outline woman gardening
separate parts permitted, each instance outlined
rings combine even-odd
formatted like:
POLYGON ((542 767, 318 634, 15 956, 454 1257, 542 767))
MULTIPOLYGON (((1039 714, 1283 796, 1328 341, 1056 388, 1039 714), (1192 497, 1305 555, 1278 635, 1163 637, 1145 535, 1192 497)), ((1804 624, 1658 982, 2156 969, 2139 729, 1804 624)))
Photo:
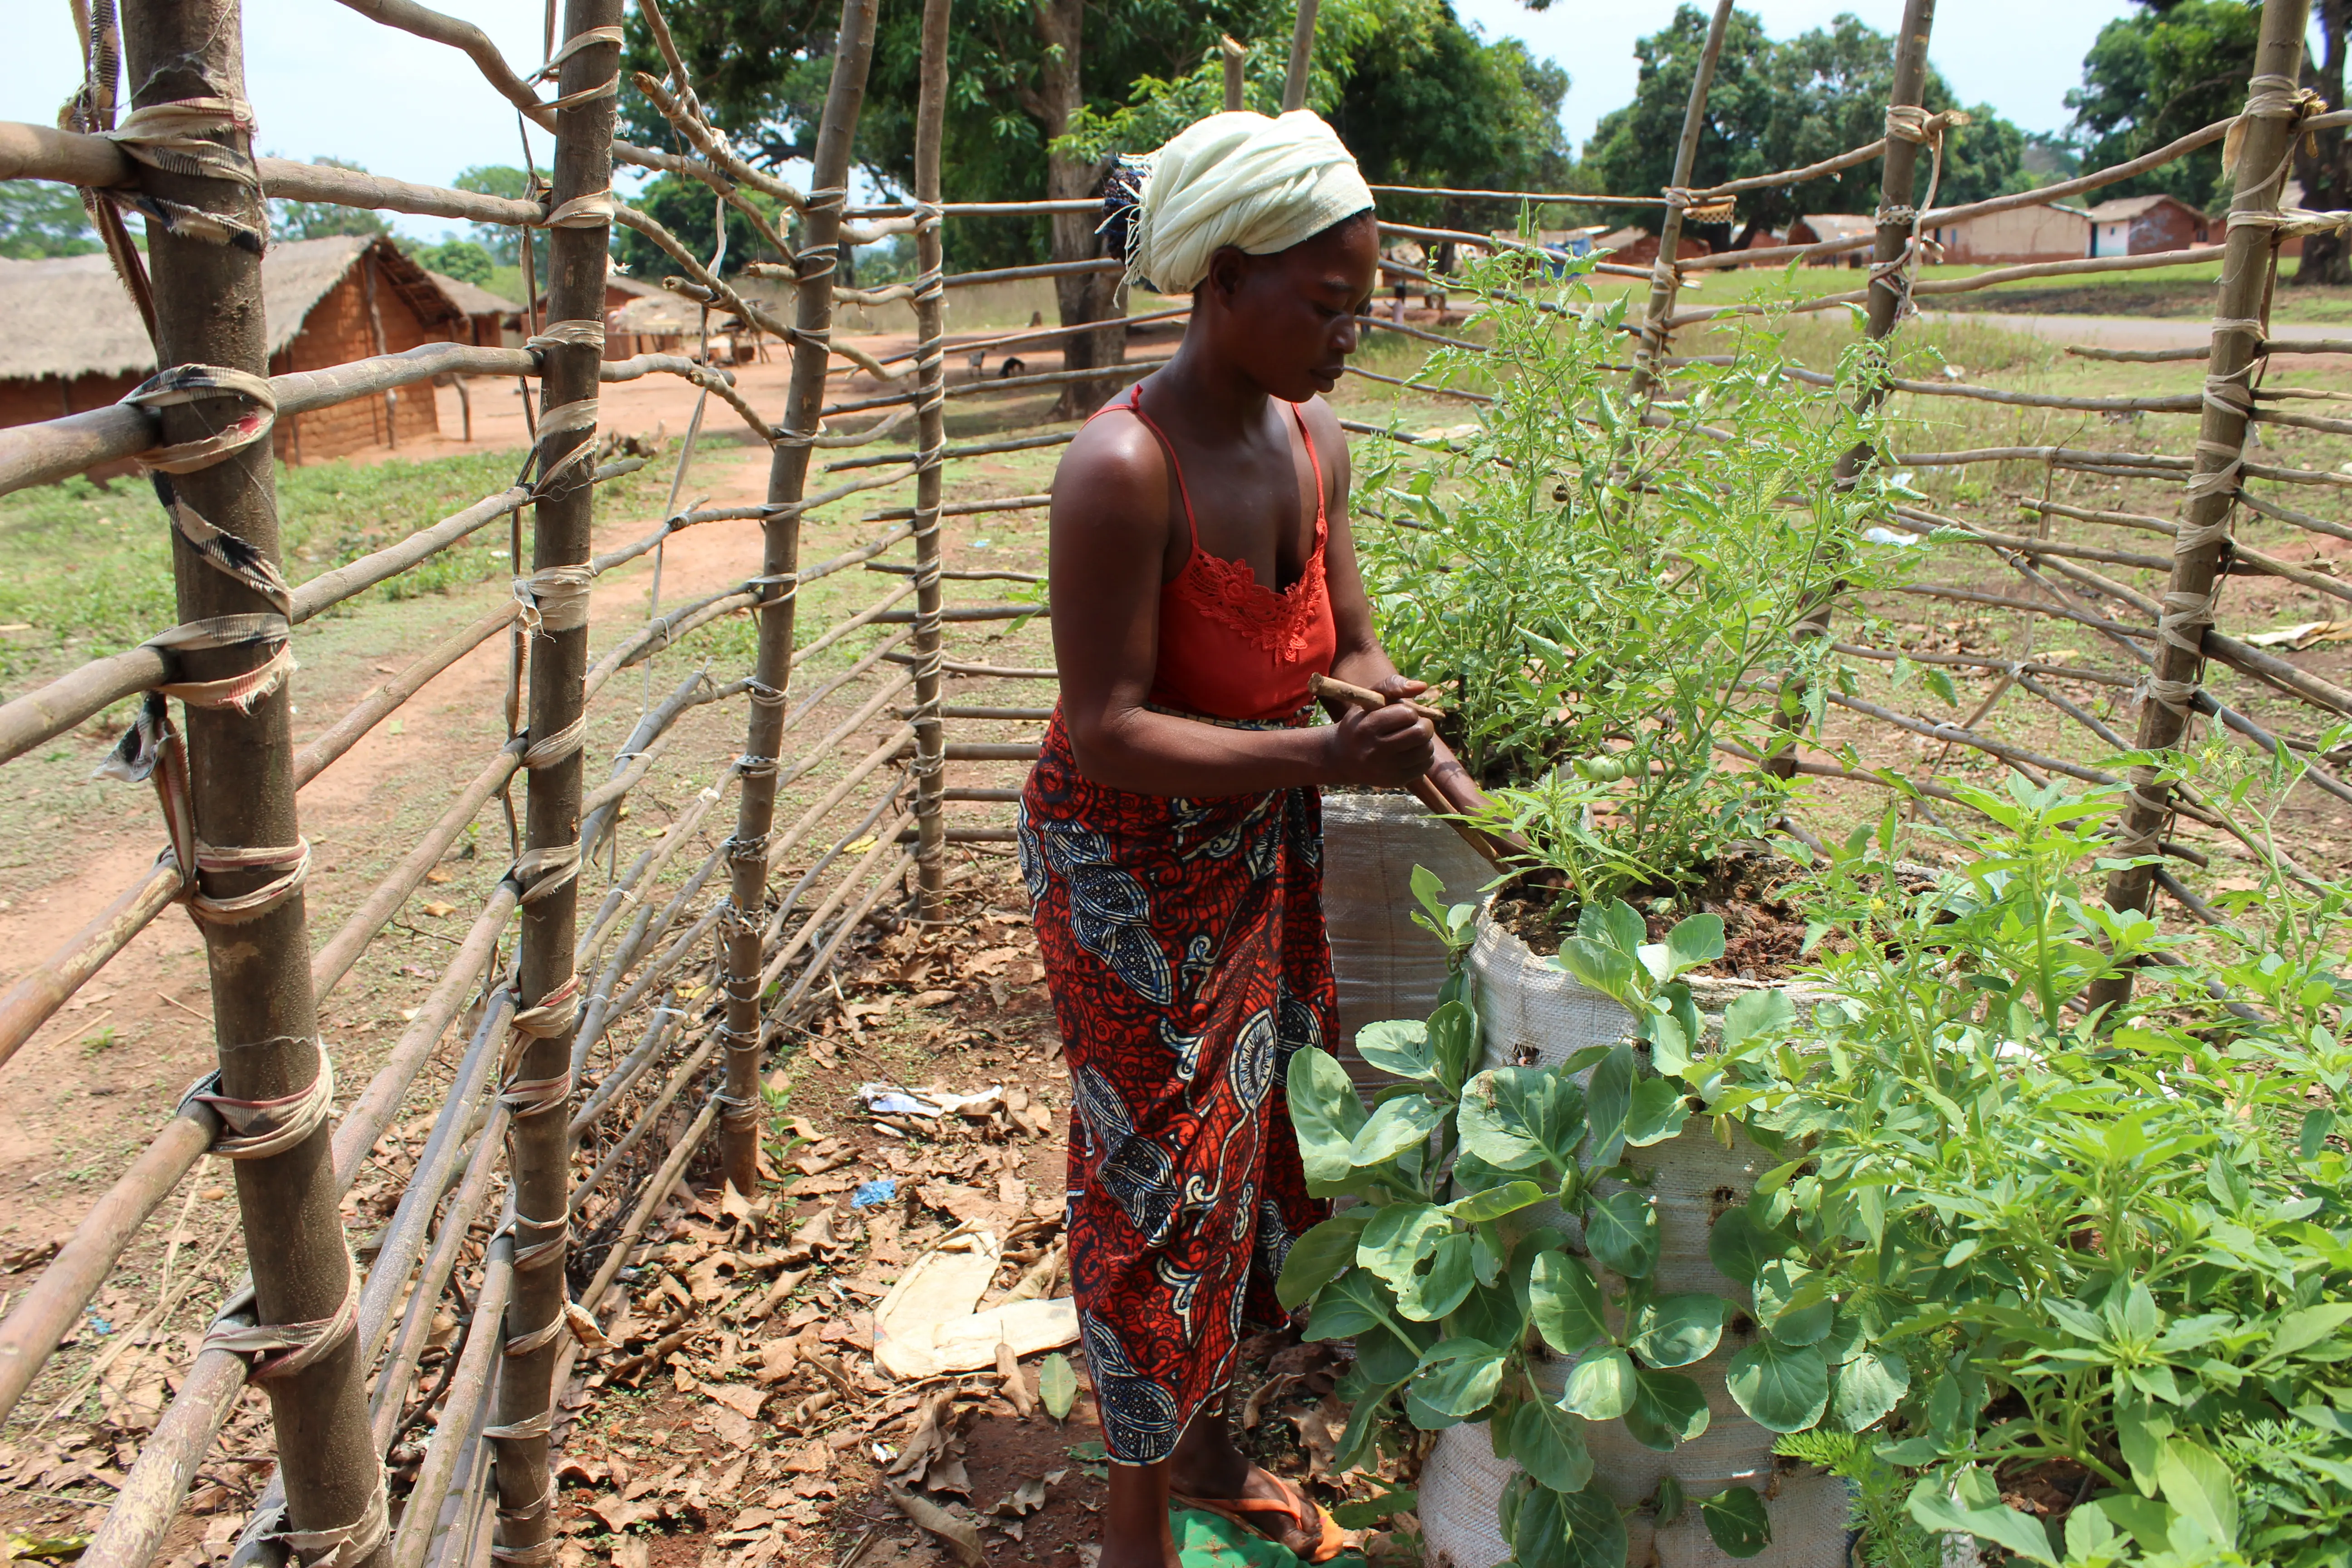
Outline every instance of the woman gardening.
POLYGON ((1070 1268, 1112 1469, 1100 1568, 1174 1568, 1170 1500, 1235 1518, 1317 1562, 1339 1550, 1339 1531, 1300 1488, 1253 1467, 1234 1446, 1223 1411, 1242 1322, 1284 1323, 1272 1289, 1291 1241, 1328 1212, 1307 1194, 1282 1089, 1289 1057, 1329 1044, 1335 989, 1320 900, 1319 785, 1404 786, 1430 773, 1456 799, 1469 781, 1407 698, 1423 688, 1400 676, 1377 642, 1348 525, 1349 454, 1339 421, 1319 395, 1336 386, 1377 273, 1372 197, 1346 149, 1318 116, 1299 110, 1275 119, 1237 111, 1200 121, 1112 184, 1105 229, 1124 239, 1130 277, 1194 300, 1184 339, 1170 363, 1101 410, 1067 450, 1054 484, 1050 574, 1061 700, 1021 802, 1020 856, 1076 1090, 1068 1174, 1070 1268), (1325 673, 1388 696, 1392 704, 1308 728, 1310 677, 1325 673))

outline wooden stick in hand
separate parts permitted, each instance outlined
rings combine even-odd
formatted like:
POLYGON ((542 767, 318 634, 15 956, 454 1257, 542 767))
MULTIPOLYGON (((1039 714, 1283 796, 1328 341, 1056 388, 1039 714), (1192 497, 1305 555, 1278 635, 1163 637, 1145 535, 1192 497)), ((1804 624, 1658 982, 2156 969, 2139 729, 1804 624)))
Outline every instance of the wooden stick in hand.
MULTIPOLYGON (((1446 822, 1472 848, 1499 870, 1515 869, 1508 858, 1515 851, 1523 853, 1527 847, 1509 837, 1498 838, 1472 826, 1459 818, 1466 805, 1451 798, 1432 775, 1424 774, 1412 783, 1411 791, 1430 812, 1446 822)), ((1369 710, 1391 706, 1392 700, 1382 693, 1319 673, 1310 674, 1310 692, 1316 698, 1369 710)), ((1401 699, 1393 700, 1433 722, 1444 716, 1443 711, 1401 699)), ((1482 806, 1485 799, 1465 777, 1464 783, 1482 806)))
MULTIPOLYGON (((1391 700, 1381 692, 1318 673, 1310 674, 1310 693, 1318 699, 1339 702, 1367 710, 1377 710, 1391 705, 1391 700)), ((1445 716, 1443 710, 1403 699, 1393 700, 1412 710, 1417 716, 1435 721, 1445 716)))

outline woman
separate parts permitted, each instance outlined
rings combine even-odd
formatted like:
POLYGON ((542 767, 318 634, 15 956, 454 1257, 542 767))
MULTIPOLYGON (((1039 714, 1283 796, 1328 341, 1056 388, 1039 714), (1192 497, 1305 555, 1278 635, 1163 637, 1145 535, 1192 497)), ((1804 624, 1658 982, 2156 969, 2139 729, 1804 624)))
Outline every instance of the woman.
POLYGON ((1070 1262, 1112 1470, 1100 1568, 1174 1568, 1168 1502, 1216 1508, 1319 1562, 1338 1550, 1338 1531, 1301 1489, 1251 1466, 1233 1446, 1222 1409, 1242 1321, 1285 1322, 1272 1288, 1292 1239, 1328 1213, 1307 1190, 1282 1089, 1288 1058, 1300 1046, 1332 1047, 1334 986, 1321 909, 1318 785, 1397 786, 1457 767, 1412 706, 1397 704, 1308 729, 1309 677, 1321 671, 1397 698, 1423 689, 1398 674, 1377 642, 1348 526, 1349 448, 1328 405, 1375 282, 1379 250, 1370 195, 1346 150, 1318 117, 1299 110, 1276 120, 1237 111, 1202 121, 1160 150, 1130 201, 1113 195, 1110 228, 1125 220, 1130 276, 1194 300, 1183 342, 1167 364, 1099 412, 1067 450, 1054 484, 1050 577, 1061 700, 1021 805, 1021 860, 1076 1089, 1069 1164, 1070 1262))

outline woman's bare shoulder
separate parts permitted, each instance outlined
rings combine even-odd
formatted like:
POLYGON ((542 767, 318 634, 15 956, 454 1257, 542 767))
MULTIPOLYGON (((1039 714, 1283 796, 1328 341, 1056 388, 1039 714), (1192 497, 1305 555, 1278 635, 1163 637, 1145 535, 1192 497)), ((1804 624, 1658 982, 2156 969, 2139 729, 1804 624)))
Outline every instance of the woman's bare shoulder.
POLYGON ((1167 460, 1154 436, 1137 417, 1115 413, 1093 420, 1077 434, 1057 467, 1053 490, 1055 518, 1088 523, 1115 521, 1128 528, 1165 525, 1167 514, 1167 460))

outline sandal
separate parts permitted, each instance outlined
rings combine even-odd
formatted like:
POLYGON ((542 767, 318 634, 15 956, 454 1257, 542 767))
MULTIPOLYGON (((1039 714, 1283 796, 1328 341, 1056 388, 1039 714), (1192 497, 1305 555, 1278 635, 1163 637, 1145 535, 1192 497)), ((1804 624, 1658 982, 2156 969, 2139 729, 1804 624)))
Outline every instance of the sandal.
POLYGON ((1323 1564, 1337 1556, 1350 1544, 1349 1537, 1329 1515, 1299 1488, 1279 1477, 1264 1472, 1289 1495, 1286 1500, 1255 1498, 1211 1499, 1171 1493, 1171 1501, 1175 1506, 1211 1513, 1244 1527, 1286 1548, 1306 1562, 1323 1564))

